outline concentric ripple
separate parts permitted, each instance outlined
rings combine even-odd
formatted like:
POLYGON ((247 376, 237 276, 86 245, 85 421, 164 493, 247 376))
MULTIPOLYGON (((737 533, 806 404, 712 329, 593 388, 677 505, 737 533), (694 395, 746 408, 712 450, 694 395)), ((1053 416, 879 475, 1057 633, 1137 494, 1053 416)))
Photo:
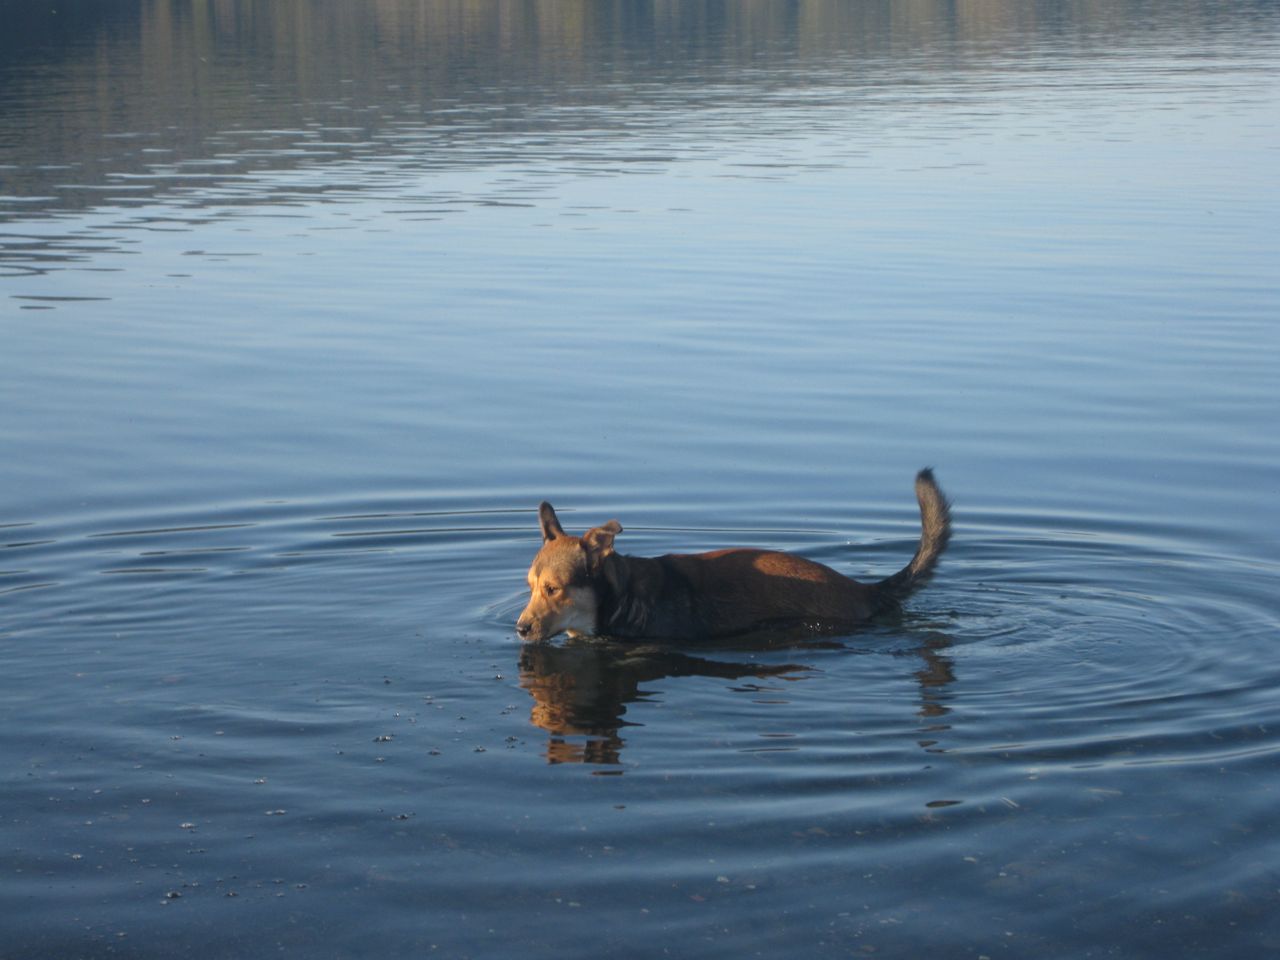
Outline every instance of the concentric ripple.
POLYGON ((977 742, 970 736, 953 749, 963 753, 996 752, 1028 763, 1191 762, 1280 750, 1279 664, 1273 655, 1276 633, 1275 565, 1250 557, 1232 557, 1169 532, 1145 531, 1140 538, 1120 532, 1104 521, 1091 528, 1077 521, 1069 528, 1045 527, 1036 533, 982 529, 974 540, 958 544, 959 563, 972 556, 961 576, 980 579, 973 594, 958 607, 952 650, 958 673, 977 681, 965 685, 956 713, 983 717, 982 726, 1003 728, 995 741, 977 742))

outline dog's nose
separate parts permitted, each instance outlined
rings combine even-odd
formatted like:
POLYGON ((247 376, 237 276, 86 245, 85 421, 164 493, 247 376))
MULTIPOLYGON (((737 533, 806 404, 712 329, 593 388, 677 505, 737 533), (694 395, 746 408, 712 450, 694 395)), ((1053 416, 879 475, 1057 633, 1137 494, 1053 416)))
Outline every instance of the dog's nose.
POLYGON ((523 639, 527 639, 532 630, 532 622, 521 619, 516 623, 516 633, 523 639))

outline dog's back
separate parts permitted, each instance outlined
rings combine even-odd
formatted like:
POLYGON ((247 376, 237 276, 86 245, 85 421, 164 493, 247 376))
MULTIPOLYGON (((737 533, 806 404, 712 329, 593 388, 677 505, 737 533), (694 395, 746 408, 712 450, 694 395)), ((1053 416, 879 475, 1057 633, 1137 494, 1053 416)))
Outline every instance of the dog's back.
MULTIPOLYGON (((742 633, 768 625, 845 623, 867 619, 875 612, 873 588, 853 580, 824 565, 787 553, 744 548, 689 555, 670 555, 652 559, 652 566, 636 594, 644 599, 638 604, 633 601, 623 629, 634 626, 659 636, 710 637, 742 633)), ((605 633, 611 632, 611 626, 602 624, 605 633)))

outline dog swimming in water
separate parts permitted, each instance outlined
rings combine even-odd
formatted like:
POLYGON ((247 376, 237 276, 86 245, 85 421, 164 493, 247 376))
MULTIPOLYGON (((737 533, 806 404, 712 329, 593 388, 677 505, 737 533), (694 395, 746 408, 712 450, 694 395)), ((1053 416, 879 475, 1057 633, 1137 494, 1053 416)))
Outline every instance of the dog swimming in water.
POLYGON ((515 624, 518 637, 527 642, 545 641, 561 633, 604 636, 625 640, 695 640, 728 637, 766 630, 823 629, 858 623, 895 608, 929 579, 951 535, 950 505, 928 468, 916 476, 915 488, 923 531, 914 557, 903 569, 879 582, 863 584, 822 564, 795 555, 762 549, 734 548, 696 554, 674 554, 651 558, 627 556, 614 551, 614 540, 623 527, 614 519, 579 536, 566 535, 551 504, 543 501, 538 511, 543 543, 527 572, 531 598, 515 624))

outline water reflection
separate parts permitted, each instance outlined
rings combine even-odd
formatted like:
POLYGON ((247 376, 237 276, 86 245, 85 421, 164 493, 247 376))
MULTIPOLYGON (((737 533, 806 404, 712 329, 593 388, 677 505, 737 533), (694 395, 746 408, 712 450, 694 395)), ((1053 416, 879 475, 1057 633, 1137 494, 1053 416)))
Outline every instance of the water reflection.
POLYGON ((934 632, 927 635, 913 653, 921 657, 924 663, 914 674, 920 693, 920 704, 917 714, 926 724, 921 731, 926 737, 917 741, 922 748, 931 752, 943 752, 937 745, 937 737, 951 728, 941 720, 951 711, 946 704, 950 697, 948 689, 955 680, 954 661, 946 652, 952 642, 950 637, 941 633, 934 632))
MULTIPOLYGON (((650 694, 641 685, 675 677, 708 677, 736 680, 747 678, 793 681, 802 679, 816 668, 800 663, 775 664, 694 656, 663 645, 634 645, 594 639, 576 639, 558 643, 527 644, 522 648, 519 661, 520 685, 532 695, 531 722, 549 734, 544 755, 549 763, 619 764, 626 740, 619 731, 634 724, 625 719, 628 704, 646 699, 650 694)), ((919 686, 920 703, 916 713, 928 724, 920 729, 928 737, 917 742, 927 750, 935 750, 936 736, 950 727, 940 721, 949 713, 946 689, 955 679, 953 660, 945 652, 951 641, 943 633, 930 633, 919 646, 902 654, 921 657, 923 664, 913 675, 919 686)), ((846 649, 840 642, 820 642, 803 646, 846 649)))
MULTIPOLYGON (((705 153, 709 142, 780 140, 815 128, 813 111, 831 107, 854 112, 875 131, 874 117, 906 102, 968 103, 975 111, 990 90, 992 69, 1024 62, 1033 69, 1068 52, 1176 38, 1212 49, 1222 20, 1192 1, 1152 6, 1133 0, 1088 7, 924 0, 884 4, 614 0, 456 0, 444 3, 379 0, 370 3, 216 0, 196 5, 169 0, 119 5, 70 0, 56 6, 0 0, 0 222, 89 209, 138 207, 156 197, 187 210, 262 203, 296 204, 384 187, 398 194, 406 174, 547 160, 575 169, 585 165, 615 172, 639 161, 668 163, 705 153), (282 172, 324 170, 315 183, 278 183, 282 172), (780 110, 762 127, 762 107, 780 110)), ((1274 21, 1274 4, 1236 4, 1236 21, 1257 20, 1258 31, 1241 30, 1234 42, 1249 44, 1274 21)), ((43 264, 23 255, 33 236, 12 236, 4 260, 38 269, 43 264)))
POLYGON ((772 665, 723 661, 691 656, 661 645, 635 645, 581 638, 558 644, 542 643, 525 645, 520 655, 520 684, 534 697, 531 722, 550 733, 545 754, 549 763, 576 762, 598 764, 618 764, 625 741, 618 731, 631 723, 623 719, 627 704, 646 698, 642 684, 672 677, 701 676, 736 680, 746 677, 796 679, 810 668, 795 664, 772 665))

